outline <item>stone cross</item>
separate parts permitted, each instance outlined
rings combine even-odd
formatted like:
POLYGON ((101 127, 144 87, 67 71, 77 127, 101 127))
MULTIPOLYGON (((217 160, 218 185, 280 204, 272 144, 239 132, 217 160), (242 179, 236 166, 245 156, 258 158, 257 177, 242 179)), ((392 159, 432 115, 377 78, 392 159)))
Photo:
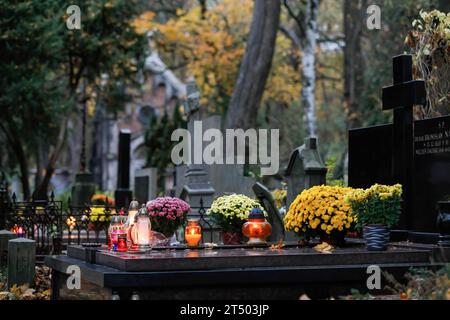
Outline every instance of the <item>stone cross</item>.
MULTIPOLYGON (((200 94, 195 83, 191 81, 187 85, 187 96, 184 103, 185 113, 188 118, 188 129, 191 134, 191 146, 189 151, 190 161, 185 174, 185 184, 180 197, 188 201, 188 202, 192 208, 199 208, 201 198, 205 207, 209 207, 212 202, 212 198, 215 192, 214 188, 211 186, 207 172, 205 169, 205 165, 201 164, 194 164, 193 162, 195 150, 193 151, 195 145, 194 138, 194 131, 195 121, 200 121, 201 119, 199 100, 200 98, 200 94)), ((203 141, 197 141, 197 145, 202 145, 203 141)))
POLYGON ((403 186, 403 216, 400 225, 410 228, 412 224, 411 219, 413 208, 412 196, 413 194, 414 148, 413 105, 426 105, 426 90, 425 81, 413 80, 412 55, 400 55, 393 58, 393 85, 383 88, 382 98, 383 106, 383 110, 394 110, 393 133, 393 144, 392 148, 393 152, 393 173, 394 183, 401 183, 403 186))

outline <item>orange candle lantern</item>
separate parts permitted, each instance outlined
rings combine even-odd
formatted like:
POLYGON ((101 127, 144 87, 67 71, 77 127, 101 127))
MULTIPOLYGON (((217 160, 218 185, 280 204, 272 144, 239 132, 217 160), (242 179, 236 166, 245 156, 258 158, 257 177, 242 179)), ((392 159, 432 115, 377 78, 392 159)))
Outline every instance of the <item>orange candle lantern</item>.
POLYGON ((263 211, 259 208, 253 208, 247 220, 247 222, 243 225, 242 230, 243 234, 249 239, 248 244, 266 244, 266 238, 271 235, 272 228, 269 222, 265 218, 263 211))
POLYGON ((189 248, 190 247, 197 247, 199 244, 202 238, 202 229, 198 221, 199 220, 190 219, 187 224, 185 228, 185 240, 189 248))

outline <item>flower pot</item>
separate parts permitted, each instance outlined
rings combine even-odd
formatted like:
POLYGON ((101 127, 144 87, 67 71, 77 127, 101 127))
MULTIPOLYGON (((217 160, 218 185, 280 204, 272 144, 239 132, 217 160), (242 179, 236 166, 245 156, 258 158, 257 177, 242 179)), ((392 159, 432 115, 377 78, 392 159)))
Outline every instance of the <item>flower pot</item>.
POLYGON ((242 240, 242 235, 238 233, 234 232, 222 232, 222 238, 224 245, 237 245, 241 244, 242 240))
POLYGON ((384 225, 368 225, 364 227, 364 238, 366 241, 366 247, 368 251, 386 251, 390 240, 390 230, 384 225))
POLYGON ((347 235, 343 232, 335 232, 337 233, 327 234, 325 233, 320 235, 320 238, 321 242, 324 242, 335 247, 341 247, 345 245, 345 235, 347 235))

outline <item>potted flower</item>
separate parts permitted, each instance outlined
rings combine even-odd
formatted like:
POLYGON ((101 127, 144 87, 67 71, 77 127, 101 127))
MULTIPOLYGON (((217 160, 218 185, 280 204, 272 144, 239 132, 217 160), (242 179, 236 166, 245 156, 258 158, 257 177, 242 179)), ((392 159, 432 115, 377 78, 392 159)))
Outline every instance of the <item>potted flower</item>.
POLYGON ((345 202, 345 196, 354 189, 338 186, 315 186, 315 187, 305 190, 294 200, 284 218, 285 231, 292 231, 296 233, 303 239, 308 240, 315 237, 320 237, 322 242, 326 242, 330 244, 339 246, 344 244, 344 239, 347 232, 353 227, 355 220, 349 204, 345 202))
POLYGON ((383 251, 387 250, 390 238, 390 229, 398 223, 401 211, 401 204, 402 186, 399 184, 391 186, 375 184, 370 189, 358 189, 348 195, 348 200, 357 219, 359 229, 363 229, 363 234, 366 241, 366 246, 369 251, 383 251))
POLYGON ((93 206, 89 208, 90 211, 87 217, 88 225, 88 231, 94 231, 96 236, 96 241, 100 241, 99 240, 100 231, 104 230, 105 232, 109 225, 111 218, 112 214, 110 210, 106 207, 93 206))
POLYGON ((148 202, 146 206, 149 214, 152 226, 152 229, 163 234, 168 238, 172 237, 175 232, 184 222, 188 214, 191 210, 190 206, 184 201, 178 198, 166 197, 160 197, 148 202))
POLYGON ((240 194, 233 194, 220 197, 215 199, 207 213, 211 218, 222 230, 222 235, 223 243, 227 245, 233 245, 240 244, 242 240, 242 226, 246 221, 250 213, 253 208, 259 208, 267 215, 259 203, 255 200, 240 194))

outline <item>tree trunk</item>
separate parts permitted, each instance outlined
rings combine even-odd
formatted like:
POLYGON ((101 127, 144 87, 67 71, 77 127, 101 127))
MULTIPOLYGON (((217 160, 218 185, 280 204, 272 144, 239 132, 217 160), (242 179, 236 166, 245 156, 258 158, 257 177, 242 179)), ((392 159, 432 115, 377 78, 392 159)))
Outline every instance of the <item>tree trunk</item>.
POLYGON ((275 49, 275 44, 276 36, 279 24, 280 12, 280 1, 255 0, 253 12, 253 16, 245 53, 240 67, 239 74, 230 102, 225 121, 225 128, 236 128, 247 129, 255 126, 258 107, 261 101, 269 74, 275 49))
POLYGON ((366 0, 344 0, 344 27, 345 37, 344 60, 344 105, 347 115, 348 129, 353 129, 362 125, 362 117, 360 107, 361 98, 364 87, 364 63, 362 47, 363 28, 366 24, 365 20, 366 0))
POLYGON ((316 136, 317 126, 315 102, 316 74, 315 68, 317 43, 318 34, 317 19, 318 14, 319 0, 308 0, 306 10, 305 37, 302 44, 302 82, 301 101, 304 112, 304 126, 308 136, 316 136))
POLYGON ((68 118, 67 117, 62 121, 62 125, 58 134, 56 144, 51 153, 49 159, 45 172, 45 174, 40 185, 36 187, 33 197, 36 199, 47 199, 48 188, 52 177, 56 169, 57 161, 64 145, 66 134, 68 122, 68 118))
MULTIPOLYGON (((29 172, 28 160, 27 156, 23 147, 24 144, 20 142, 19 134, 14 126, 14 121, 8 121, 6 122, 12 124, 12 127, 7 128, 6 126, 0 123, 0 128, 4 133, 15 156, 19 164, 20 172, 20 177, 22 186, 23 198, 24 200, 28 200, 30 197, 29 172)), ((8 119, 8 116, 5 117, 8 119)))

